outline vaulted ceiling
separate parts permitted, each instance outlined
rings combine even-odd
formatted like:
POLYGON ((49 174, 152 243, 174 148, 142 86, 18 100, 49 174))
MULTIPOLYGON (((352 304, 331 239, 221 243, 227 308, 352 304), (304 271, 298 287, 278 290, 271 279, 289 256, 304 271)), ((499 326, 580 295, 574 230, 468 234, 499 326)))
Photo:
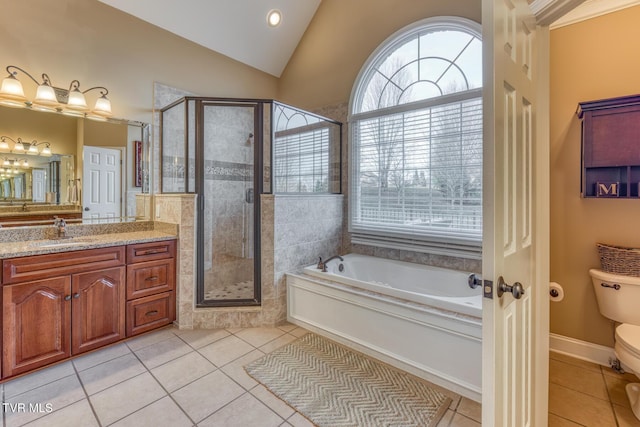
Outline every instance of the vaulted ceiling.
POLYGON ((99 0, 102 2, 224 55, 278 77, 282 73, 322 0, 134 0, 99 0), (267 13, 273 9, 279 9, 282 15, 282 22, 277 28, 270 27, 267 23, 267 13))
MULTIPOLYGON (((322 0, 116 0, 115 0, 98 0, 104 3, 238 61, 275 76, 280 77, 294 51, 322 0), (267 13, 273 9, 279 9, 282 14, 282 22, 278 27, 272 28, 267 25, 267 13)), ((551 28, 569 24, 628 7, 640 4, 640 0, 531 0, 531 6, 542 14, 547 10, 551 10, 548 21, 554 21, 551 28), (564 14, 563 5, 574 4, 583 3, 556 21, 557 14, 564 14)))

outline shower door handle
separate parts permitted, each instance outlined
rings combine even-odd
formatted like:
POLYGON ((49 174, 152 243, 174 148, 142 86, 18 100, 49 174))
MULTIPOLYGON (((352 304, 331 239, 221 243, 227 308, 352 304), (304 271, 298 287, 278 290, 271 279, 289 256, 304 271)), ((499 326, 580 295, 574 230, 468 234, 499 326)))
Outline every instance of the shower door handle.
POLYGON ((254 201, 254 191, 251 187, 250 189, 247 189, 246 192, 245 199, 246 203, 253 203, 254 201))

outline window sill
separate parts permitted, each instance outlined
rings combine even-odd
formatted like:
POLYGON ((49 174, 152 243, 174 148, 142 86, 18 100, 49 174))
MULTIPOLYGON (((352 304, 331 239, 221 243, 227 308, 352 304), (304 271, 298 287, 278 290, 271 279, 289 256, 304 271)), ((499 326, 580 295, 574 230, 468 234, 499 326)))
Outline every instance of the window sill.
POLYGON ((459 243, 439 241, 423 241, 400 238, 396 237, 378 236, 355 233, 350 233, 351 243, 355 244, 379 247, 390 249, 402 250, 423 253, 477 260, 482 260, 482 246, 481 242, 477 244, 469 243, 459 243))

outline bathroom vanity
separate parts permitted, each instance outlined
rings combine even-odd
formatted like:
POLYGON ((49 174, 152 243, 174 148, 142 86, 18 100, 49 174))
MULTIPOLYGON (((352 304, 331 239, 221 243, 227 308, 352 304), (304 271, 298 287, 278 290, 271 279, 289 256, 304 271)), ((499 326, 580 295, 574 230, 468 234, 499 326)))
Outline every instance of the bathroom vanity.
POLYGON ((2 379, 24 373, 171 323, 175 318, 175 271, 176 244, 175 237, 151 231, 86 237, 64 241, 37 241, 16 243, 15 256, 5 247, 0 253, 2 260, 2 379))

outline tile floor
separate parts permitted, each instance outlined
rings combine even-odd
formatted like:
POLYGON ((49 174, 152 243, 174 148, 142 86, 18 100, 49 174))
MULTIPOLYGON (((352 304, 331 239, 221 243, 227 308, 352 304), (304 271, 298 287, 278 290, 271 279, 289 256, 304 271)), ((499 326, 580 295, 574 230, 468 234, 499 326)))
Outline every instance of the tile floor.
MULTIPOLYGON (((136 338, 7 382, 0 386, 3 405, 2 426, 12 427, 24 425, 54 427, 126 426, 143 427, 217 426, 228 427, 313 426, 308 420, 273 395, 244 372, 243 366, 271 351, 290 342, 307 332, 293 325, 285 325, 277 328, 256 328, 182 331, 169 327, 136 338)), ((454 401, 438 426, 480 426, 480 405, 450 392, 454 401)))
POLYGON ((621 427, 640 426, 640 421, 635 418, 631 410, 625 391, 625 385, 630 382, 640 382, 637 377, 629 373, 619 374, 607 367, 569 357, 551 351, 549 370, 549 427, 574 427, 578 426, 609 427, 621 427))
MULTIPOLYGON (((293 325, 285 325, 277 328, 259 328, 181 331, 170 327, 139 337, 10 381, 0 385, 3 405, 2 426, 88 427, 93 426, 220 426, 227 427, 312 426, 303 416, 274 396, 245 373, 243 366, 307 332, 293 325)), ((640 426, 640 422, 632 415, 624 388, 629 381, 640 382, 634 375, 617 373, 609 368, 552 352, 550 356, 549 427, 574 427, 578 426, 611 427, 640 426)), ((454 401, 438 427, 480 427, 480 405, 450 392, 454 401)))

